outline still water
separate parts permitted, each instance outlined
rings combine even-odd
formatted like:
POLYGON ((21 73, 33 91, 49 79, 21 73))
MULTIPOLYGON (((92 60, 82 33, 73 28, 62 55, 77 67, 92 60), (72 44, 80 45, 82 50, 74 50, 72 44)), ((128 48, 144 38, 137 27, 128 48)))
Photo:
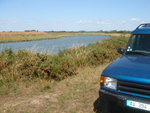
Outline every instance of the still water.
POLYGON ((95 43, 99 41, 105 40, 111 38, 110 36, 94 35, 79 35, 75 36, 67 37, 57 39, 45 40, 32 41, 24 42, 8 43, 0 43, 0 51, 7 48, 11 48, 13 50, 30 50, 34 52, 43 53, 50 53, 55 54, 62 50, 69 48, 81 46, 85 46, 89 44, 95 43))

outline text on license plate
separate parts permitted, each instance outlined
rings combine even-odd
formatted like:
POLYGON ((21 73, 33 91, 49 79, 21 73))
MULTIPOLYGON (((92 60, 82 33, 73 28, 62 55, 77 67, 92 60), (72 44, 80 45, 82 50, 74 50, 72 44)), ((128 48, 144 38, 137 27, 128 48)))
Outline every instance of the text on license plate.
POLYGON ((143 103, 135 101, 130 100, 126 100, 126 105, 130 107, 137 108, 143 110, 150 111, 150 104, 143 103))

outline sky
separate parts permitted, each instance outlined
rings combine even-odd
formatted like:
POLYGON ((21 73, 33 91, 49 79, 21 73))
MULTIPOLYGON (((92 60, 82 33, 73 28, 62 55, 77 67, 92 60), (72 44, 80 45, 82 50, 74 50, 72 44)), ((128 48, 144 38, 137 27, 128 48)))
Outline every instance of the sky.
POLYGON ((0 0, 0 31, 21 31, 28 30, 51 31, 78 31, 83 30, 88 31, 111 30, 134 30, 139 24, 144 23, 150 23, 150 0, 0 0))

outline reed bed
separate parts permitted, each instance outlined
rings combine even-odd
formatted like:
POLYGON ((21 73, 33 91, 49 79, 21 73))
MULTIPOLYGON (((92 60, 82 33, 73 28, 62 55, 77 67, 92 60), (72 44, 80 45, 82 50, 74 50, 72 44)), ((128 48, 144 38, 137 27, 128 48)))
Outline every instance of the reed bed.
MULTIPOLYGON (((122 34, 120 33, 94 33, 90 32, 92 33, 85 32, 87 33, 73 32, 0 32, 0 43, 16 42, 25 41, 41 40, 48 39, 53 39, 57 38, 66 37, 77 35, 106 35, 115 36, 119 36, 122 34)), ((126 34, 123 35, 130 35, 126 33, 126 34)))

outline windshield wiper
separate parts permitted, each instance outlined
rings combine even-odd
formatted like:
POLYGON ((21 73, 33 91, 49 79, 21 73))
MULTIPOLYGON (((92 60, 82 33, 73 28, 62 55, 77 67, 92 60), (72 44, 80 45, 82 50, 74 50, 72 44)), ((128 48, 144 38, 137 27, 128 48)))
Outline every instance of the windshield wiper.
POLYGON ((146 51, 136 50, 134 51, 130 51, 125 53, 128 54, 137 55, 150 56, 150 52, 146 51))

